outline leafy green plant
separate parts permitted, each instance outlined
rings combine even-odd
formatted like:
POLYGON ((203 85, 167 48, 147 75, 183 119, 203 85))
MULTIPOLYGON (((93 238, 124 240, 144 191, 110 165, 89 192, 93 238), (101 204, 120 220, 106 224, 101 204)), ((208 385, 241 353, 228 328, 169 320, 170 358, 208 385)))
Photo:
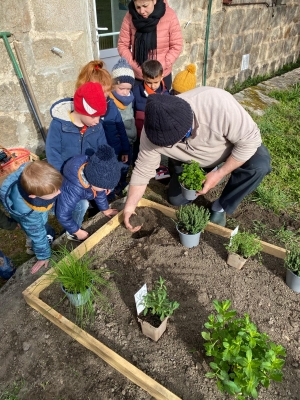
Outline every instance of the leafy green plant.
POLYGON ((282 370, 285 360, 286 353, 283 346, 277 345, 270 340, 268 334, 258 332, 256 325, 250 321, 249 315, 246 312, 242 318, 237 318, 235 310, 229 310, 231 304, 231 300, 226 300, 221 303, 214 299, 213 304, 218 314, 213 314, 209 315, 208 320, 204 325, 211 332, 202 332, 202 337, 208 342, 204 344, 207 356, 213 357, 213 362, 209 362, 213 372, 206 373, 206 378, 217 378, 217 385, 220 391, 235 395, 238 400, 244 400, 249 396, 258 398, 257 387, 261 384, 268 389, 271 380, 278 381, 282 381, 282 370))
POLYGON ((205 174, 203 170, 197 162, 193 160, 189 163, 182 164, 183 168, 183 172, 179 175, 178 180, 186 189, 191 190, 195 190, 197 191, 202 189, 202 183, 205 179, 205 174))
POLYGON ((181 206, 175 213, 177 220, 178 221, 174 221, 177 225, 179 231, 183 233, 190 234, 195 234, 201 232, 203 232, 209 221, 210 216, 210 212, 202 206, 199 207, 194 204, 189 205, 181 206))
POLYGON ((144 311, 144 317, 149 313, 159 316, 160 320, 163 321, 167 317, 173 314, 174 311, 179 307, 179 303, 175 301, 171 302, 167 296, 167 289, 165 284, 165 280, 161 276, 155 284, 154 289, 148 292, 143 298, 143 304, 145 308, 144 311))
POLYGON ((287 250, 287 252, 284 264, 285 268, 289 269, 290 270, 296 275, 300 277, 300 249, 299 245, 293 243, 289 250, 287 250))
POLYGON ((83 257, 79 258, 74 251, 70 253, 67 248, 62 246, 60 249, 53 253, 53 256, 51 260, 52 271, 48 274, 50 279, 61 284, 66 292, 73 294, 80 294, 86 301, 86 303, 75 307, 76 319, 76 323, 81 326, 93 322, 95 313, 95 309, 94 304, 97 304, 98 307, 108 309, 108 303, 106 298, 100 290, 99 287, 110 287, 111 283, 104 277, 109 271, 106 269, 91 269, 91 264, 95 261, 95 257, 91 257, 87 252, 83 257))
POLYGON ((225 245, 226 250, 231 253, 236 253, 244 258, 248 258, 257 254, 260 258, 260 253, 262 250, 262 245, 259 237, 255 233, 251 234, 252 233, 246 232, 239 232, 231 238, 231 241, 225 245))

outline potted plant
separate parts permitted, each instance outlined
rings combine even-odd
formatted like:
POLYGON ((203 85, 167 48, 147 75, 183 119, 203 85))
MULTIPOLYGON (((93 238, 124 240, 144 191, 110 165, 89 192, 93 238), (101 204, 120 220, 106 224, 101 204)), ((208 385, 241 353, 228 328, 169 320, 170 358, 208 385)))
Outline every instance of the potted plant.
POLYGON ((165 280, 161 276, 155 284, 154 289, 148 292, 143 298, 142 303, 145 308, 143 312, 138 316, 138 320, 141 325, 142 331, 144 335, 148 337, 157 342, 162 335, 166 329, 168 319, 179 306, 179 303, 175 301, 171 302, 167 296, 167 289, 165 284, 165 280))
POLYGON ((195 247, 199 244, 201 231, 203 232, 209 221, 210 216, 210 212, 202 206, 199 207, 194 204, 182 206, 177 210, 175 214, 177 219, 176 224, 176 228, 179 234, 182 245, 189 248, 195 247))
POLYGON ((286 257, 284 263, 285 268, 287 269, 286 274, 286 282, 287 286, 297 293, 300 293, 300 247, 295 244, 293 244, 290 249, 291 250, 287 251, 286 257))
POLYGON ((203 182, 205 179, 205 174, 203 170, 197 162, 193 160, 189 163, 182 164, 183 168, 183 172, 179 175, 178 180, 181 185, 182 195, 188 200, 194 200, 197 198, 196 191, 202 190, 203 182))
POLYGON ((104 277, 108 270, 104 269, 91 269, 91 265, 95 259, 87 253, 79 259, 74 252, 69 252, 63 245, 58 251, 54 252, 51 262, 53 272, 50 272, 50 277, 54 282, 58 282, 66 296, 69 300, 71 304, 75 306, 76 322, 81 327, 89 323, 93 322, 95 313, 94 303, 102 308, 108 305, 106 298, 100 291, 100 286, 104 287, 108 287, 112 284, 104 277))
POLYGON ((233 236, 228 244, 224 244, 228 252, 227 264, 237 269, 241 269, 246 262, 248 258, 258 254, 259 259, 261 259, 261 255, 262 245, 258 236, 245 231, 246 232, 238 232, 233 236))
POLYGON ((226 392, 234 396, 240 400, 244 400, 250 396, 254 398, 258 397, 257 388, 261 383, 264 387, 268 388, 271 380, 278 381, 282 380, 282 369, 285 362, 284 358, 286 354, 284 347, 276 344, 271 341, 266 333, 260 333, 255 324, 251 322, 248 314, 244 314, 243 318, 237 318, 235 310, 228 310, 231 305, 231 301, 227 300, 220 302, 214 299, 213 303, 218 315, 210 314, 207 321, 204 325, 210 332, 202 332, 202 336, 206 342, 204 345, 207 356, 213 357, 213 361, 209 364, 213 372, 208 372, 205 377, 212 378, 216 378, 218 387, 221 392, 226 392))

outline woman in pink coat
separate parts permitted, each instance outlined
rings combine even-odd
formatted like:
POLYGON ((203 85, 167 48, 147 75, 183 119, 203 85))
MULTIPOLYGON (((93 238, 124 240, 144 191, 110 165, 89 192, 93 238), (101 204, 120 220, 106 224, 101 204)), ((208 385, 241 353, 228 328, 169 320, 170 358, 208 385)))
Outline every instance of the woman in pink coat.
POLYGON ((136 80, 143 80, 141 68, 142 63, 148 59, 156 59, 162 64, 164 73, 164 82, 168 89, 171 89, 172 77, 172 66, 181 53, 182 47, 182 36, 179 22, 175 12, 168 5, 167 0, 131 0, 128 6, 129 10, 125 16, 121 27, 118 44, 118 51, 121 57, 125 58, 134 70, 136 80))

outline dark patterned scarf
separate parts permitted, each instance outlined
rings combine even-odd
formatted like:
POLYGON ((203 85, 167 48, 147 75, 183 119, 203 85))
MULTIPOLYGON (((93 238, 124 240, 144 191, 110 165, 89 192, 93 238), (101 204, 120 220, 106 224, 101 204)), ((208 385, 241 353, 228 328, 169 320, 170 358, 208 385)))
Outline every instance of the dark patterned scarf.
POLYGON ((50 210, 55 202, 58 196, 56 196, 50 200, 46 200, 39 197, 31 198, 27 192, 22 188, 20 181, 21 175, 20 175, 18 180, 17 183, 19 192, 26 204, 33 210, 43 212, 50 210))
POLYGON ((132 22, 136 29, 133 56, 134 60, 141 66, 143 62, 150 58, 156 60, 157 38, 157 25, 160 19, 165 13, 166 9, 166 5, 163 0, 157 0, 153 11, 148 18, 144 18, 136 11, 133 0, 131 0, 128 6, 129 12, 132 17, 132 22))

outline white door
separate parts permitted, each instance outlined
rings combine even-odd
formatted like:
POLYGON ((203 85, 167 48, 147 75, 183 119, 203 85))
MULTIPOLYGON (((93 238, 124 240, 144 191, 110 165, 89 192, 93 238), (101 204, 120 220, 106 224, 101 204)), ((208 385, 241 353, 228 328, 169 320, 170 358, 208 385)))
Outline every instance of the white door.
POLYGON ((120 58, 117 50, 118 36, 123 19, 127 11, 127 6, 130 0, 94 0, 96 13, 95 18, 97 25, 98 38, 99 58, 105 62, 106 68, 110 71, 120 58))

